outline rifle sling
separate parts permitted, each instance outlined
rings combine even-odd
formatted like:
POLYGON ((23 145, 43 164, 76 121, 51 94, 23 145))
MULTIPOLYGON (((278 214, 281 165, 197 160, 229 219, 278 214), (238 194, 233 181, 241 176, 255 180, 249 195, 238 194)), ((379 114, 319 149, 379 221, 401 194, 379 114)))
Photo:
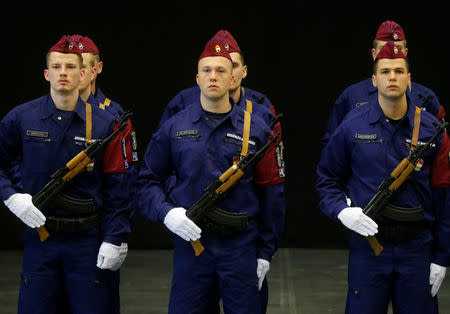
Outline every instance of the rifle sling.
POLYGON ((410 151, 412 151, 417 147, 418 141, 419 131, 420 127, 421 113, 421 109, 418 107, 416 107, 414 119, 414 126, 411 139, 410 151))
POLYGON ((251 118, 252 102, 249 100, 247 100, 247 107, 245 111, 244 112, 244 120, 242 142, 241 156, 246 156, 248 152, 248 148, 250 131, 251 118), (250 111, 247 110, 249 109, 250 111))
POLYGON ((86 101, 86 144, 88 145, 92 143, 92 106, 88 103, 86 101))

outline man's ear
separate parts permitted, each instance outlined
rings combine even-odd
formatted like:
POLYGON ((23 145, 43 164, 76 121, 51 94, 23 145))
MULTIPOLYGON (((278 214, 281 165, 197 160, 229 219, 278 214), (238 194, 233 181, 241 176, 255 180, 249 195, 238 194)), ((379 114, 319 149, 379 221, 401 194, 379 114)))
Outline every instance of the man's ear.
POLYGON ((48 69, 45 69, 43 75, 44 73, 44 78, 48 81, 49 81, 48 74, 48 69))

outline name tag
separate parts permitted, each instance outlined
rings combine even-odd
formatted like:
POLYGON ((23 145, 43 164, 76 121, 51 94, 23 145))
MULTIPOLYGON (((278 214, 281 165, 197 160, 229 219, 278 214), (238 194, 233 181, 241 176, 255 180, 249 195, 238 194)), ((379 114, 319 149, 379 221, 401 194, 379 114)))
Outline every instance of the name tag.
POLYGON ((176 134, 177 137, 184 137, 197 136, 199 132, 198 130, 180 130, 182 131, 177 131, 176 134))
POLYGON ((355 134, 355 138, 357 139, 364 140, 373 140, 377 138, 377 134, 355 134))
POLYGON ((36 137, 44 138, 48 138, 48 132, 43 131, 27 130, 26 133, 27 136, 36 137))
MULTIPOLYGON (((242 142, 243 138, 240 136, 235 134, 227 133, 227 138, 232 138, 242 142)), ((250 140, 249 139, 249 144, 254 146, 257 144, 254 141, 250 140)))
MULTIPOLYGON (((86 146, 86 141, 85 137, 77 136, 75 136, 74 139, 75 144, 81 146, 86 146)), ((99 139, 92 139, 92 143, 98 140, 99 139)))

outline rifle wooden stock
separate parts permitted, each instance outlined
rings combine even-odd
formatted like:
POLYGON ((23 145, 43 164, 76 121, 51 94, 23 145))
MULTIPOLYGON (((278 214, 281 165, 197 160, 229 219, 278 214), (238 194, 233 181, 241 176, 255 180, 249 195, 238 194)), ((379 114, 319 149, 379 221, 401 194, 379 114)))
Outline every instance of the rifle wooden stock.
POLYGON ((194 250, 196 256, 199 256, 204 250, 204 248, 199 239, 194 241, 190 240, 190 242, 194 250))
POLYGON ((380 255, 383 250, 383 246, 380 244, 375 236, 367 236, 366 238, 373 250, 376 256, 380 255))
POLYGON ((39 235, 40 241, 43 242, 49 237, 49 234, 44 225, 42 226, 36 228, 36 229, 39 235))

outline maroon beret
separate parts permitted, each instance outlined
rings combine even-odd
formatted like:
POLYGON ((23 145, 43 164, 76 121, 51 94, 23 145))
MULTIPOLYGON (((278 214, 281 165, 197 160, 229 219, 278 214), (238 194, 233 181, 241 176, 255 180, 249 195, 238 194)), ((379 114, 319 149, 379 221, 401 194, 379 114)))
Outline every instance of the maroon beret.
POLYGON ((70 53, 77 54, 81 54, 83 51, 83 44, 78 41, 80 40, 76 37, 80 35, 75 35, 71 36, 69 35, 65 35, 61 37, 61 38, 56 44, 49 49, 49 52, 56 52, 68 54, 70 53))
POLYGON ((209 40, 211 41, 208 41, 200 57, 199 56, 199 60, 203 58, 208 57, 217 56, 224 57, 232 61, 228 51, 226 49, 224 45, 221 41, 209 40))
POLYGON ((406 39, 403 28, 397 23, 396 22, 387 20, 380 25, 376 34, 375 39, 385 41, 401 41, 406 39))
POLYGON ((376 57, 375 60, 380 59, 390 59, 403 58, 407 60, 407 58, 399 47, 394 44, 394 42, 390 41, 388 41, 379 52, 376 57))
POLYGON ((87 36, 80 36, 79 41, 79 42, 83 44, 83 53, 91 53, 95 55, 97 55, 99 54, 99 50, 98 48, 92 40, 87 36))
POLYGON ((242 53, 239 46, 237 42, 231 34, 226 30, 219 30, 221 31, 217 32, 211 40, 217 40, 223 42, 225 48, 229 53, 236 52, 242 53))

